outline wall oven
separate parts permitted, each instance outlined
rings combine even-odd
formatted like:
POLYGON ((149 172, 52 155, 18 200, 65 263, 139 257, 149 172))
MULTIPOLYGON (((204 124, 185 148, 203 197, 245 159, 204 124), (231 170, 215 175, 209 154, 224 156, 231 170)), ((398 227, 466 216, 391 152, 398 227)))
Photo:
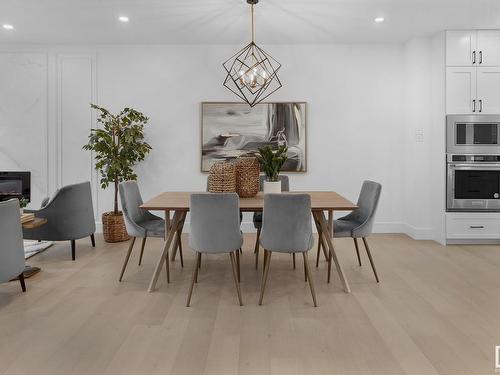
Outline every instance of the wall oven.
POLYGON ((500 155, 467 155, 447 154, 447 211, 500 211, 500 155))
POLYGON ((447 118, 447 154, 500 154, 500 115, 449 115, 447 118))

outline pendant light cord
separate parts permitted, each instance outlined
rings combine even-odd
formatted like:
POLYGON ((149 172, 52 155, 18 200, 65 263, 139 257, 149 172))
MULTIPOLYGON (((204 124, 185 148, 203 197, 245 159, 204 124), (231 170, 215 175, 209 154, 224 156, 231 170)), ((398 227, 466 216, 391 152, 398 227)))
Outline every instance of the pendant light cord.
POLYGON ((254 43, 255 36, 254 29, 254 4, 251 4, 251 33, 252 43, 254 43))

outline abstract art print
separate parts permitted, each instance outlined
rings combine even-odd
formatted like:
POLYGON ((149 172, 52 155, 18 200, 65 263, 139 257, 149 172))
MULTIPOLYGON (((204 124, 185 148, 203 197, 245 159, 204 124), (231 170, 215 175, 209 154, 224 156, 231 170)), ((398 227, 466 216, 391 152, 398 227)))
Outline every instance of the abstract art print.
POLYGON ((243 103, 224 103, 202 102, 201 127, 202 148, 201 153, 201 172, 208 172, 213 164, 219 161, 232 160, 241 156, 254 156, 259 148, 267 145, 276 146, 284 144, 288 145, 288 159, 283 168, 282 172, 306 172, 306 102, 270 103, 261 103, 251 107, 243 103))

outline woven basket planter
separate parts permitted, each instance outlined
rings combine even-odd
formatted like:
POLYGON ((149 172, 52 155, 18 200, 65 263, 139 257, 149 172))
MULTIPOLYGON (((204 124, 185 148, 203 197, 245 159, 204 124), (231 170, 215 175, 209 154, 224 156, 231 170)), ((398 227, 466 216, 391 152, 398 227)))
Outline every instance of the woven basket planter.
POLYGON ((230 162, 216 162, 210 169, 208 179, 208 191, 213 193, 230 192, 236 192, 236 180, 235 165, 230 162))
POLYGON ((126 241, 130 238, 126 231, 123 214, 124 213, 120 212, 116 215, 112 212, 107 212, 102 214, 102 221, 104 241, 112 243, 126 241))
POLYGON ((241 198, 248 198, 256 196, 259 190, 259 183, 260 165, 258 159, 254 157, 241 157, 236 159, 235 165, 236 169, 236 191, 241 198))

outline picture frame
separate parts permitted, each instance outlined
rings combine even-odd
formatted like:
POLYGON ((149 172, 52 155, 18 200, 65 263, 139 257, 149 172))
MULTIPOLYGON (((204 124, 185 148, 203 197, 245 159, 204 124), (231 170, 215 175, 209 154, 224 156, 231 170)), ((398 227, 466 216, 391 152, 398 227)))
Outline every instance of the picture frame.
POLYGON ((289 102, 264 102, 252 107, 242 102, 201 102, 200 127, 200 169, 201 173, 207 173, 215 162, 233 160, 241 156, 254 156, 260 147, 287 144, 289 158, 283 167, 282 172, 287 173, 307 173, 307 102, 301 101, 289 102))

